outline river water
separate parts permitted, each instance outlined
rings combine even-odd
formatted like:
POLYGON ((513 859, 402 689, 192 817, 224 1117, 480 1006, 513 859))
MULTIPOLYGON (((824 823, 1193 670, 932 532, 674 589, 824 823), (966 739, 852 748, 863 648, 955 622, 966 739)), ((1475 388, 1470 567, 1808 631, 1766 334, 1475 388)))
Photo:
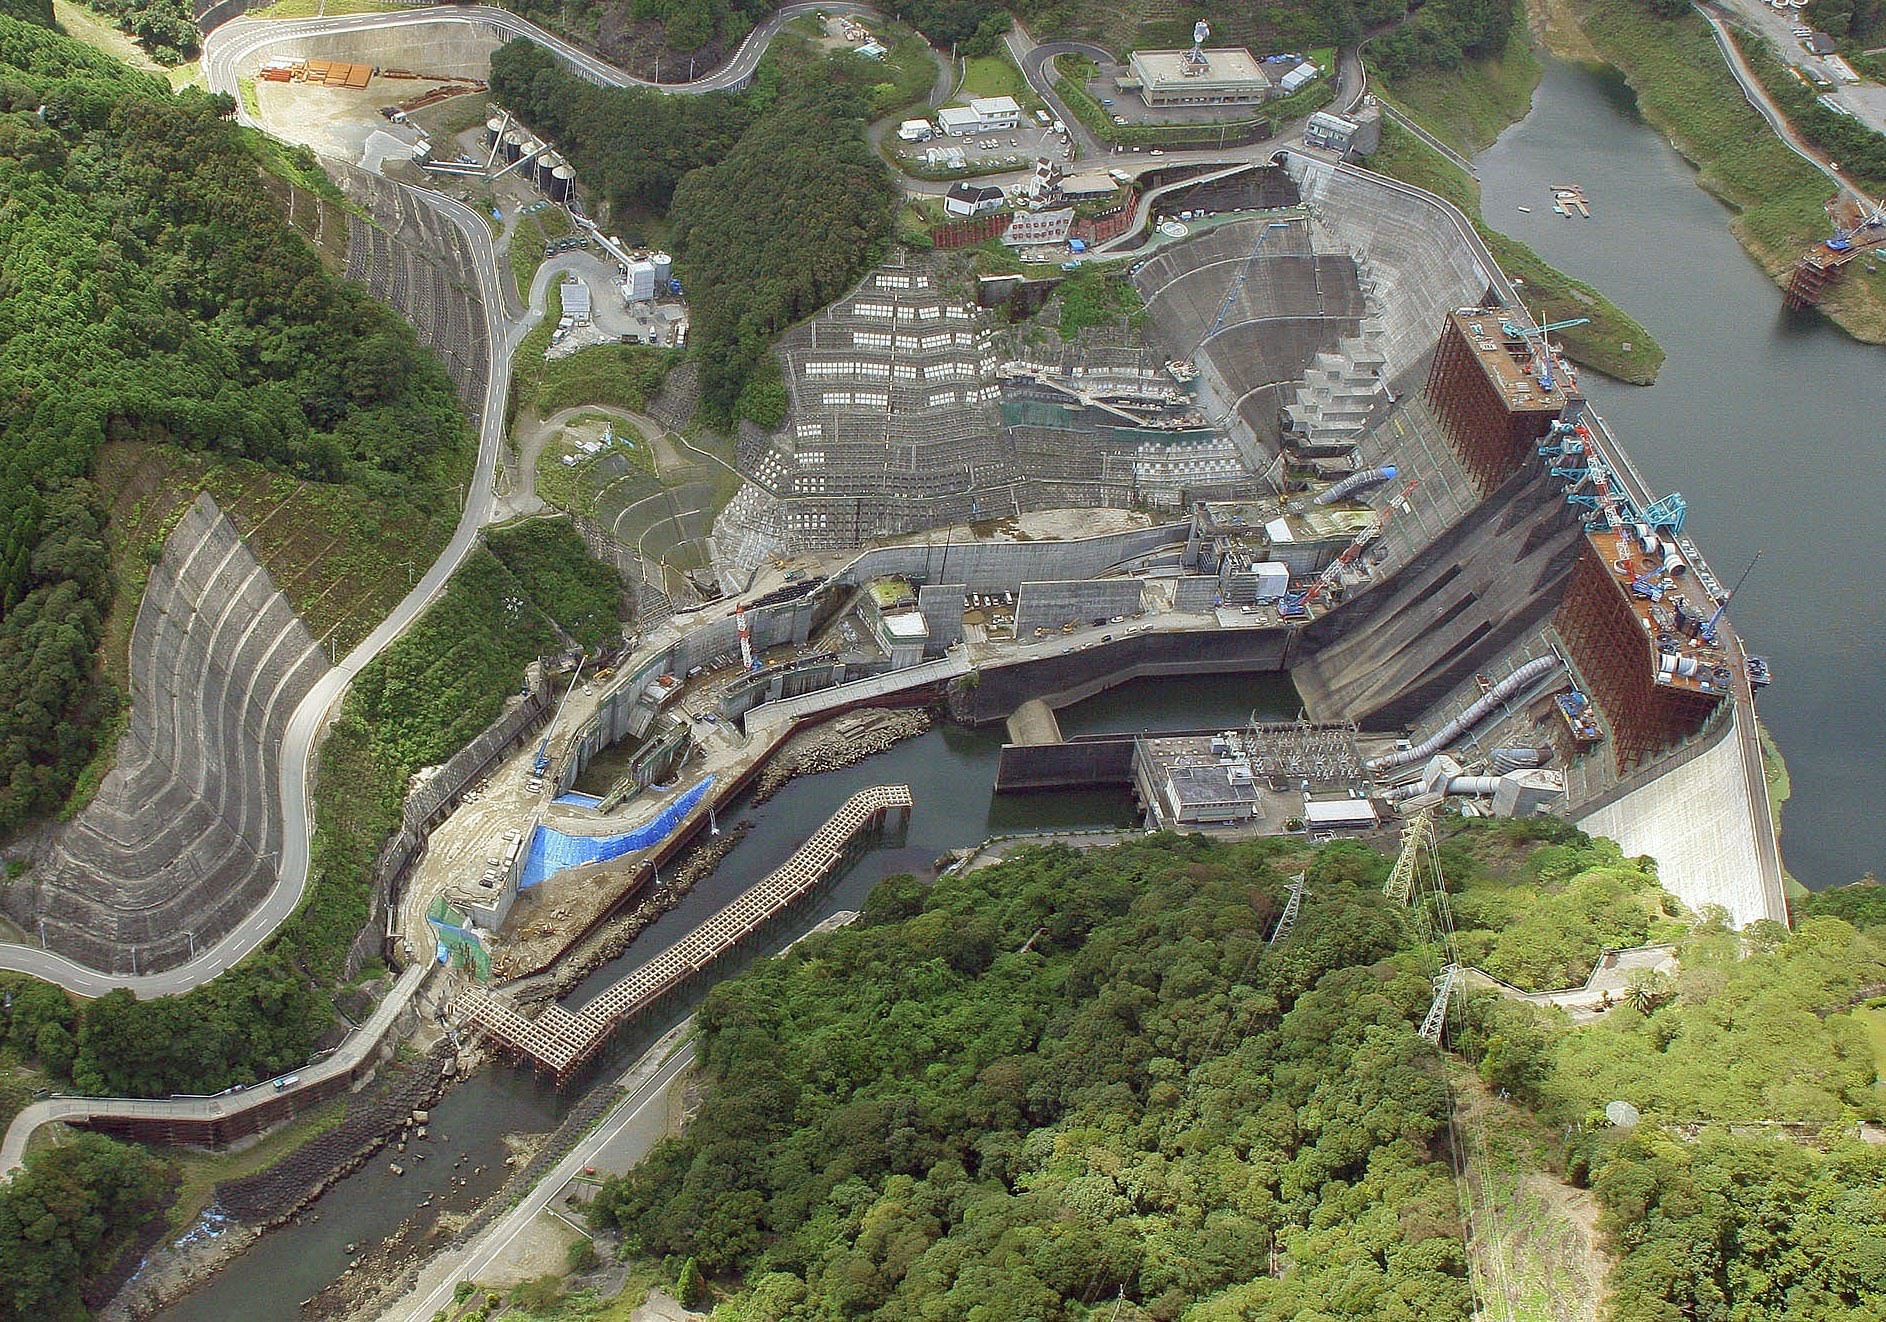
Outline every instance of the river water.
MULTIPOLYGON (((855 790, 870 784, 908 783, 915 802, 902 843, 871 851, 800 913, 767 929, 763 947, 775 951, 835 911, 859 908, 872 884, 899 871, 923 871, 946 851, 1012 832, 1133 826, 1137 819, 1128 795, 1107 791, 996 797, 992 792, 996 761, 1006 734, 1000 725, 972 731, 945 724, 852 767, 791 782, 762 806, 738 800, 720 815, 723 824, 748 819, 752 829, 715 871, 640 934, 620 959, 600 969, 565 999, 573 1007, 653 957, 778 865, 855 790)), ((386 1151, 317 1200, 297 1222, 271 1233, 194 1294, 158 1315, 165 1322, 293 1322, 300 1302, 331 1283, 347 1266, 347 1244, 372 1245, 393 1234, 428 1195, 465 1210, 494 1194, 506 1174, 504 1134, 540 1134, 556 1126, 573 1102, 518 1071, 501 1066, 484 1071, 460 1085, 432 1111, 426 1162, 401 1157, 407 1173, 394 1177, 386 1151)), ((1222 727, 1242 724, 1254 710, 1273 720, 1297 715, 1296 692, 1282 675, 1133 681, 1061 712, 1064 734, 1222 727)), ((674 996, 609 1051, 614 1074, 694 1008, 704 990, 674 996)), ((716 978, 736 972, 744 961, 736 958, 717 966, 716 978)))
POLYGON ((1886 598, 1873 557, 1886 554, 1886 350, 1854 342, 1816 312, 1786 313, 1778 290, 1729 233, 1729 211, 1697 186, 1695 172, 1638 114, 1632 93, 1616 73, 1548 60, 1530 114, 1477 159, 1489 224, 1525 241, 1549 262, 1606 293, 1650 330, 1669 355, 1655 386, 1640 389, 1586 373, 1587 390, 1658 494, 1679 489, 1691 507, 1689 528, 1719 578, 1731 585, 1758 549, 1766 552, 1731 610, 1749 650, 1770 657, 1777 677, 1759 707, 1789 765, 1794 794, 1784 813, 1783 857, 1790 872, 1815 890, 1886 870, 1886 695, 1886 598), (1592 202, 1590 221, 1551 212, 1550 184, 1578 183, 1592 202))

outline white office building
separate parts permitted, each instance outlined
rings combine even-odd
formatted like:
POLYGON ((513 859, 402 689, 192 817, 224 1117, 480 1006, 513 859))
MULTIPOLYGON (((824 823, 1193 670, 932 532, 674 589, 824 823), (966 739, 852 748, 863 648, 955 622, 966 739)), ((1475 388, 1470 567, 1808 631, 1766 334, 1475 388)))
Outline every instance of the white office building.
POLYGON ((1015 99, 1007 96, 973 99, 967 107, 959 106, 945 107, 938 112, 937 123, 943 133, 950 136, 968 136, 976 134, 1018 128, 1022 112, 1015 99))

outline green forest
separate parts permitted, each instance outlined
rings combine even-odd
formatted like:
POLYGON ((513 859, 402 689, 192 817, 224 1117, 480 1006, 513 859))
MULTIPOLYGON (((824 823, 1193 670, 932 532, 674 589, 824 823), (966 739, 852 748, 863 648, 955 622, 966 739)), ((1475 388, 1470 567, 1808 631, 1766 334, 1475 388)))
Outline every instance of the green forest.
MULTIPOLYGON (((858 924, 768 961, 711 992, 697 1024, 705 1090, 698 1116, 627 1177, 606 1182, 591 1217, 731 1322, 836 1318, 1244 1319, 1472 1317, 1474 1308, 1447 1131, 1452 1102, 1439 1057, 1415 1032, 1432 990, 1434 917, 1388 905, 1378 894, 1389 860, 1355 845, 1218 844, 1166 834, 1084 853, 1036 847, 971 874, 881 882, 858 924), (1306 867, 1310 897, 1291 936, 1267 947, 1287 872, 1306 867)), ((1879 1068, 1886 1053, 1886 890, 1858 886, 1805 901, 1793 935, 1773 923, 1734 933, 1714 914, 1690 914, 1656 885, 1654 865, 1553 821, 1459 826, 1442 846, 1462 953, 1496 960, 1520 984, 1582 982, 1604 946, 1674 941, 1681 972, 1643 983, 1592 1024, 1479 991, 1452 1016, 1446 1046, 1558 1135, 1545 1176, 1595 1192, 1609 1265, 1607 1316, 1627 1322, 1857 1322, 1886 1315, 1886 1151, 1855 1138, 1855 1122, 1886 1118, 1879 1068), (1637 1106, 1643 1123, 1614 1128, 1602 1110, 1613 1099, 1637 1106)))
POLYGON ((126 1249, 137 1229, 162 1210, 174 1184, 165 1165, 139 1148, 92 1134, 77 1134, 64 1144, 29 1155, 24 1171, 0 1183, 0 1322, 36 1322, 85 1316, 80 1297, 85 1280, 106 1267, 126 1249))
POLYGON ((1443 1147, 1449 1102, 1438 1056, 1417 1034, 1434 971, 1407 915, 1378 894, 1386 861, 1365 849, 1325 848, 1308 866, 1314 898, 1286 943, 1267 950, 1287 872, 1305 861, 1288 841, 1225 846, 1168 835, 1084 854, 1053 846, 927 887, 896 877, 871 893, 863 922, 714 990, 699 1017, 699 1048, 709 1084, 699 1117, 626 1178, 606 1184, 593 1213, 633 1249, 746 1283, 728 1317, 1039 1318, 1105 1317, 1466 1319, 1472 1313, 1456 1198, 1443 1147))
POLYGON ((890 231, 895 187, 866 141, 863 73, 825 59, 769 59, 748 91, 691 97, 592 86, 570 74, 541 48, 522 40, 507 44, 493 57, 492 90, 530 124, 563 145, 579 174, 610 203, 621 229, 633 234, 639 218, 667 213, 677 272, 687 289, 692 312, 688 351, 701 362, 702 404, 709 421, 722 426, 741 415, 776 426, 783 396, 761 365, 774 337, 849 289, 879 256, 890 231))
POLYGON ((862 101, 855 93, 830 87, 810 71, 790 78, 771 108, 750 126, 723 161, 687 176, 676 190, 670 215, 677 266, 693 307, 689 345, 701 362, 702 404, 712 422, 742 414, 777 425, 763 405, 743 394, 776 335, 845 293, 880 256, 891 225, 896 189, 864 136, 862 101))
POLYGON ((462 451, 466 435, 446 376, 402 322, 355 287, 335 280, 258 184, 259 157, 231 120, 231 102, 193 90, 173 94, 156 81, 44 27, 0 14, 0 347, 0 685, 16 699, 0 710, 0 838, 62 804, 122 699, 103 680, 96 660, 110 580, 100 496, 90 480, 95 452, 105 440, 150 440, 259 461, 313 482, 352 484, 393 501, 426 493, 462 451))
POLYGON ((487 532, 487 547, 523 590, 524 595, 557 621, 559 632, 591 652, 620 644, 624 590, 614 570, 591 556, 567 520, 542 518, 487 532))
POLYGON ((56 988, 19 975, 0 974, 0 1037, 11 1060, 36 1062, 51 1076, 81 1093, 120 1096, 204 1095, 300 1066, 334 1021, 334 995, 349 947, 368 918, 367 868, 395 827, 414 771, 444 762, 498 715, 506 698, 518 692, 527 662, 562 648, 561 632, 588 638, 613 632, 616 595, 614 572, 585 557, 581 542, 566 523, 546 520, 497 538, 514 569, 492 551, 475 551, 420 620, 360 673, 321 748, 309 893, 274 939, 233 969, 186 994, 138 1000, 125 990, 77 1004, 56 988))

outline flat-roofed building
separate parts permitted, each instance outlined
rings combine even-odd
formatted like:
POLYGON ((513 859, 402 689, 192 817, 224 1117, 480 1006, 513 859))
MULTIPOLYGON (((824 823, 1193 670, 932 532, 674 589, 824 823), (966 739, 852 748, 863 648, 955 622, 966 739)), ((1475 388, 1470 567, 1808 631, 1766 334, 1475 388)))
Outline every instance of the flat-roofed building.
POLYGON ((1119 184, 1105 171, 1091 171, 1066 176, 1059 182, 1059 188, 1063 196, 1070 198, 1091 198, 1109 195, 1117 191, 1119 184))
POLYGON ((947 106, 937 112, 937 122, 944 134, 951 136, 966 136, 1015 128, 1019 126, 1021 114, 1019 104, 1011 96, 972 99, 968 106, 947 106))
POLYGON ((987 131, 1017 128, 1020 122, 1021 110, 1017 100, 1008 96, 971 99, 970 107, 977 115, 982 130, 987 131))
POLYGON ((1129 58, 1131 73, 1139 85, 1141 97, 1149 107, 1257 103, 1273 95, 1273 83, 1257 60, 1244 48, 1221 48, 1200 51, 1186 50, 1134 51, 1129 58))

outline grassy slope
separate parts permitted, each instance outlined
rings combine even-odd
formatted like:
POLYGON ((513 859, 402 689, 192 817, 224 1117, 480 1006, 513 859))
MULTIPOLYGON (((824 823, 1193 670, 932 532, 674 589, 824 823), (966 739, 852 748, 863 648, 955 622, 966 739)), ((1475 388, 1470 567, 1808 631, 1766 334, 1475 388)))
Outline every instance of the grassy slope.
POLYGON ((1524 26, 1517 26, 1506 52, 1497 59, 1479 61, 1451 70, 1423 70, 1418 76, 1391 83, 1375 83, 1374 90, 1411 118, 1470 157, 1491 145, 1501 132, 1527 115, 1542 70, 1531 46, 1524 38, 1524 26))
POLYGON ((1591 323, 1565 331, 1559 337, 1568 355, 1578 364, 1639 385, 1653 381, 1665 355, 1648 331, 1595 289, 1554 269, 1524 244, 1489 228, 1479 219, 1479 189, 1474 180, 1399 126, 1384 122, 1382 149, 1367 162, 1369 167, 1447 198, 1470 215, 1501 268, 1522 285, 1531 312, 1551 320, 1589 315, 1591 323))
MULTIPOLYGON (((1675 21, 1660 20, 1634 5, 1601 0, 1572 0, 1572 7, 1597 53, 1621 70, 1636 93, 1643 113, 1700 171, 1700 184, 1738 212, 1730 228, 1769 273, 1779 276, 1790 269, 1802 251, 1829 233, 1822 206, 1833 190, 1824 178, 1780 143, 1757 112, 1747 105, 1702 18, 1690 13, 1675 21)), ((1822 310, 1849 332, 1868 342, 1886 341, 1886 273, 1869 276, 1855 270, 1823 300, 1822 310)))
POLYGON ((550 207, 539 213, 522 217, 512 235, 508 251, 508 260, 520 298, 528 302, 531 285, 544 259, 544 247, 549 241, 569 235, 573 228, 567 213, 561 207, 550 207))

